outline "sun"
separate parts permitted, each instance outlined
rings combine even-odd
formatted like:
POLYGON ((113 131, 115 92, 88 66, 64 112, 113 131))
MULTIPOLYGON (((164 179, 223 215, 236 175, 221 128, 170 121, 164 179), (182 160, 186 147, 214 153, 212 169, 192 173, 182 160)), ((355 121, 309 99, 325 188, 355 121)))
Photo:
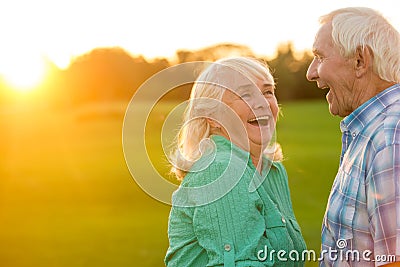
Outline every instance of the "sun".
POLYGON ((0 65, 0 74, 3 78, 3 82, 10 88, 19 92, 28 92, 33 90, 37 88, 43 80, 45 75, 46 68, 44 58, 39 54, 18 52, 17 54, 13 54, 3 55, 0 65))

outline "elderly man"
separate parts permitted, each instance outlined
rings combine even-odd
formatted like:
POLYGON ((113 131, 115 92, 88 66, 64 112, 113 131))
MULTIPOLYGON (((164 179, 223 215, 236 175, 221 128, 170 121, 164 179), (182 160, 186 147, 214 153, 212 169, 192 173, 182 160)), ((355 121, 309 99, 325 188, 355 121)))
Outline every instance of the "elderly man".
POLYGON ((376 11, 368 8, 341 8, 321 17, 321 26, 316 35, 313 47, 314 58, 307 72, 307 79, 316 82, 320 89, 330 89, 326 97, 330 113, 345 118, 341 121, 342 141, 342 150, 339 169, 332 187, 323 221, 322 231, 321 266, 400 266, 400 83, 400 35, 392 25, 376 11))

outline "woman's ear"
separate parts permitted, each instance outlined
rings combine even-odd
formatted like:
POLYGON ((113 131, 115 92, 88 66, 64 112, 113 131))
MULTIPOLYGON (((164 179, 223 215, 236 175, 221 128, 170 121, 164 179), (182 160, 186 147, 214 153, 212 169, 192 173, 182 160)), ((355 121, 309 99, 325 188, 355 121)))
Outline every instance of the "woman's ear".
POLYGON ((366 74, 371 67, 372 65, 373 60, 373 56, 372 52, 368 46, 363 46, 365 47, 359 47, 356 49, 355 60, 355 67, 356 77, 359 78, 366 74))
POLYGON ((212 128, 221 128, 220 124, 214 120, 210 118, 206 118, 207 122, 210 126, 212 128))

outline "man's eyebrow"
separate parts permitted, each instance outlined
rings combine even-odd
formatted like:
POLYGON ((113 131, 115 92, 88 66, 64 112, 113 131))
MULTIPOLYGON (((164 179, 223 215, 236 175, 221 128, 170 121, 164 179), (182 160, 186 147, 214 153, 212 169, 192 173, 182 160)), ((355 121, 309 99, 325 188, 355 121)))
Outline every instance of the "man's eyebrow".
POLYGON ((320 49, 319 51, 317 48, 313 48, 312 51, 313 54, 316 55, 321 55, 320 49))

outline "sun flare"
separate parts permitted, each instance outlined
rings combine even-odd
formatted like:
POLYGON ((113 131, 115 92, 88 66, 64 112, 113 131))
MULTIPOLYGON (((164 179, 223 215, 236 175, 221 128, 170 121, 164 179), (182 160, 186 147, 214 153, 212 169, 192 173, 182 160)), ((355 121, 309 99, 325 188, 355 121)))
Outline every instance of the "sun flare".
POLYGON ((43 59, 40 55, 36 55, 19 53, 18 55, 8 55, 8 57, 3 57, 0 67, 0 75, 2 76, 3 80, 8 87, 19 92, 27 92, 33 90, 38 87, 43 80, 45 75, 45 71, 46 67, 43 59))

